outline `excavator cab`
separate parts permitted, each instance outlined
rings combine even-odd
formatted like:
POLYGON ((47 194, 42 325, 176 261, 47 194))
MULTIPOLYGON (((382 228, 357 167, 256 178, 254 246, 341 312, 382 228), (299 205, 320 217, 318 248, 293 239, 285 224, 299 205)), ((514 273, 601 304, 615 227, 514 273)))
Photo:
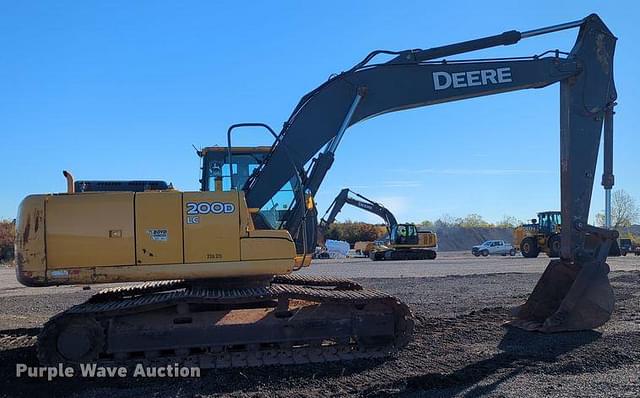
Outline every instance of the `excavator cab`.
POLYGON ((412 224, 399 224, 392 227, 390 234, 390 240, 391 244, 400 245, 413 245, 418 244, 418 234, 416 226, 412 224))
POLYGON ((266 146, 248 147, 236 147, 232 148, 232 160, 233 164, 231 168, 229 167, 227 147, 221 147, 215 146, 203 148, 199 153, 202 159, 202 176, 200 180, 202 191, 230 191, 232 186, 232 180, 236 187, 242 187, 249 177, 262 163, 270 151, 270 147, 266 146))
MULTIPOLYGON (((202 191, 229 191, 234 188, 241 189, 255 170, 259 168, 271 150, 270 146, 242 147, 231 147, 231 168, 228 161, 229 153, 228 148, 215 146, 202 149, 199 153, 202 159, 202 176, 200 180, 202 191)), ((293 177, 261 208, 253 211, 254 221, 259 229, 280 229, 287 218, 290 210, 295 202, 295 193, 294 188, 297 183, 293 177)))
POLYGON ((557 232, 561 224, 561 212, 557 211, 550 211, 546 212, 542 212, 538 213, 538 226, 540 233, 547 235, 557 232))

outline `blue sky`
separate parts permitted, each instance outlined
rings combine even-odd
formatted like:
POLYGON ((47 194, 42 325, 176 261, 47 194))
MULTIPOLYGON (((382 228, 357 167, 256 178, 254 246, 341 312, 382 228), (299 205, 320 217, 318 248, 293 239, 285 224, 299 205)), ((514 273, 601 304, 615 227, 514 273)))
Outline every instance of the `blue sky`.
MULTIPOLYGON (((619 101, 615 123, 615 187, 624 189, 640 200, 638 136, 640 109, 637 48, 640 41, 638 2, 540 1, 523 3, 344 1, 326 2, 236 2, 86 1, 26 2, 0 1, 0 134, 5 173, 0 196, 0 218, 14 218, 20 199, 30 193, 64 191, 65 184, 61 171, 68 168, 80 179, 166 179, 182 190, 198 190, 199 160, 191 146, 225 145, 227 125, 245 121, 264 121, 278 130, 301 96, 324 81, 330 74, 350 68, 373 49, 425 48, 500 33, 510 29, 525 30, 578 19, 597 11, 619 39, 614 64, 619 101)), ((386 204, 403 221, 419 221, 449 214, 455 217, 477 212, 492 222, 507 214, 526 220, 540 210, 559 208, 559 145, 558 84, 544 89, 518 92, 388 114, 351 127, 337 152, 337 159, 316 199, 322 213, 343 186, 386 204)), ((470 56, 525 56, 557 48, 569 51, 578 33, 574 30, 522 41, 517 45, 475 53, 470 56)), ((268 135, 238 134, 235 145, 271 144, 268 135)), ((599 163, 591 213, 604 208, 599 163)), ((339 217, 379 222, 375 217, 347 207, 339 217)))

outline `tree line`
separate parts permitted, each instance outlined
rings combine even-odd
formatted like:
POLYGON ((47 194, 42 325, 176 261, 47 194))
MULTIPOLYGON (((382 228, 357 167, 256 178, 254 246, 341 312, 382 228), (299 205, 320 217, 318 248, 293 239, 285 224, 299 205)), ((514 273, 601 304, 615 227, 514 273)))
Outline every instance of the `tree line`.
POLYGON ((492 223, 483 219, 481 215, 473 213, 463 217, 454 217, 447 214, 444 215, 434 221, 425 220, 417 224, 422 227, 429 228, 438 229, 455 227, 468 228, 514 228, 524 223, 524 222, 515 217, 506 215, 497 223, 492 223))
POLYGON ((13 260, 14 252, 14 245, 16 234, 15 226, 15 222, 8 220, 0 220, 0 262, 7 262, 13 260))
MULTIPOLYGON (((515 228, 523 224, 528 224, 530 220, 521 220, 513 216, 504 215, 499 222, 494 223, 487 221, 480 214, 473 213, 463 217, 456 217, 445 214, 434 220, 425 220, 415 224, 424 229, 429 229, 437 231, 449 228, 515 228)), ((612 192, 612 228, 619 230, 621 237, 630 238, 640 243, 640 238, 627 229, 635 224, 640 223, 640 208, 634 198, 623 189, 612 192)), ((358 241, 371 241, 382 238, 387 233, 385 225, 372 225, 361 222, 348 220, 344 222, 334 222, 325 233, 325 239, 342 240, 352 244, 358 241)), ((604 212, 598 212, 595 218, 595 226, 604 227, 604 212)))

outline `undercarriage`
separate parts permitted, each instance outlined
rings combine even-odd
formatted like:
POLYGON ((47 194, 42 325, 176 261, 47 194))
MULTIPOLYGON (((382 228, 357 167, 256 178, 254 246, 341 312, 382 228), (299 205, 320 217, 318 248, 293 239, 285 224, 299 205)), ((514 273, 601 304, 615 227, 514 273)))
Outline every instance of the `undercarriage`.
POLYGON ((38 357, 43 364, 63 363, 72 366, 84 363, 97 363, 102 365, 127 366, 139 363, 159 365, 176 363, 204 368, 220 368, 324 362, 388 356, 407 345, 411 338, 414 322, 409 308, 394 297, 378 291, 366 289, 349 280, 330 278, 313 278, 291 275, 276 277, 266 285, 248 288, 208 287, 201 282, 177 281, 150 282, 138 285, 106 289, 96 294, 87 301, 57 315, 48 321, 38 338, 38 357))
POLYGON ((387 249, 372 251, 370 253, 370 258, 375 261, 380 261, 384 260, 389 261, 414 260, 431 260, 436 259, 437 253, 436 251, 429 249, 419 249, 416 248, 412 249, 387 249))

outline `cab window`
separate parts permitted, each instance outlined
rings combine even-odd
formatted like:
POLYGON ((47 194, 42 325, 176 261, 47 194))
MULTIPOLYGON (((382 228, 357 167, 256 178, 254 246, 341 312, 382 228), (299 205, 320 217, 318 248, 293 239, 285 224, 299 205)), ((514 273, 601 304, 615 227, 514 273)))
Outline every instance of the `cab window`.
POLYGON ((233 178, 233 183, 238 189, 242 188, 255 169, 259 167, 259 162, 262 160, 253 154, 237 154, 233 156, 233 162, 232 167, 220 160, 211 160, 208 165, 208 182, 207 186, 209 191, 216 191, 216 180, 221 178, 221 191, 229 191, 232 186, 232 176, 233 178))

